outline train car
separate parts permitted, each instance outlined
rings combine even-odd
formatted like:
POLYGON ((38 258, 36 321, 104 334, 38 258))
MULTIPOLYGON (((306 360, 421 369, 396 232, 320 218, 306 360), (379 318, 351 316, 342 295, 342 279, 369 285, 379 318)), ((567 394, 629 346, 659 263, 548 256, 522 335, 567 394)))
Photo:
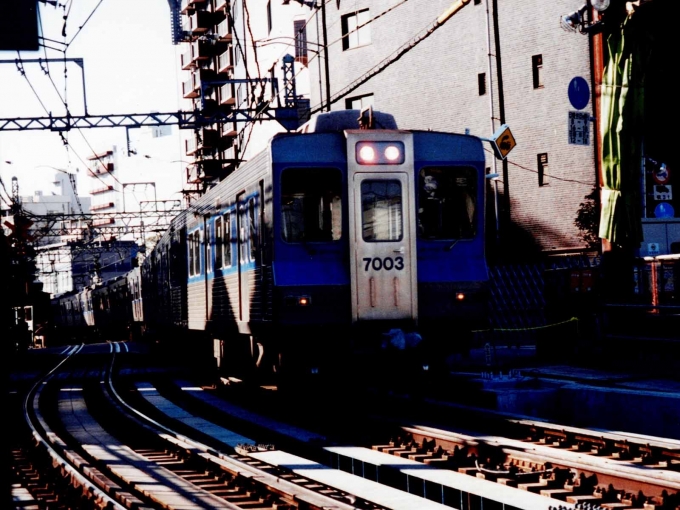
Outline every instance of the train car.
POLYGON ((137 339, 142 329, 143 313, 141 301, 141 270, 137 266, 127 273, 105 281, 99 284, 56 296, 50 300, 51 315, 56 334, 62 343, 105 341, 115 341, 137 339))
MULTIPOLYGON (((92 324, 95 333, 100 340, 111 341, 125 340, 129 339, 131 325, 133 321, 133 300, 130 292, 127 274, 115 277, 95 286, 89 291, 91 306, 91 316, 88 312, 87 318, 92 317, 92 324)), ((87 289, 83 295, 88 295, 87 289)))
POLYGON ((330 362, 380 342, 388 331, 417 331, 436 356, 466 348, 471 329, 486 325, 488 273, 484 248, 485 156, 480 138, 452 133, 399 130, 390 114, 349 110, 320 114, 296 132, 278 134, 271 139, 266 150, 246 162, 174 219, 172 226, 143 264, 144 316, 150 329, 179 328, 186 336, 167 333, 172 338, 190 338, 196 350, 212 351, 220 367, 230 370, 246 367, 272 367, 280 373, 287 369, 317 371, 330 362))
POLYGON ((64 344, 80 342, 86 337, 89 328, 85 318, 85 312, 83 306, 83 292, 71 291, 51 298, 50 303, 52 324, 54 327, 53 343, 58 344, 64 344))

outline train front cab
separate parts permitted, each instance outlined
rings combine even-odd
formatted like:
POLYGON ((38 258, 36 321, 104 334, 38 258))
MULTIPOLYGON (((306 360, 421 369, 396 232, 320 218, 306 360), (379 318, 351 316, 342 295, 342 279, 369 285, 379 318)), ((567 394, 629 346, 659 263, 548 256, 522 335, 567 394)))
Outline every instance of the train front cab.
POLYGON ((485 251, 485 155, 481 140, 475 137, 457 134, 433 132, 414 132, 414 171, 417 189, 416 199, 419 315, 419 331, 425 339, 437 339, 429 345, 437 350, 430 357, 437 359, 449 353, 464 353, 469 349, 473 331, 488 327, 488 294, 489 273, 485 251))
POLYGON ((422 332, 424 337, 443 339, 442 351, 465 350, 472 328, 485 323, 488 274, 484 251, 484 152, 479 138, 441 133, 396 131, 350 130, 341 135, 322 133, 301 137, 282 137, 272 147, 274 163, 274 285, 274 323, 289 348, 297 344, 302 352, 321 351, 321 357, 342 359, 343 355, 381 345, 386 332, 395 327, 422 332), (440 180, 438 193, 431 192, 440 180))
POLYGON ((268 335, 273 341, 271 347, 279 351, 282 371, 296 372, 318 365, 317 360, 337 358, 345 353, 351 314, 348 260, 349 247, 346 207, 347 202, 346 151, 344 136, 340 133, 322 133, 281 135, 274 138, 271 145, 272 169, 272 240, 271 244, 272 302, 272 332, 268 335))
POLYGON ((411 133, 394 131, 347 130, 349 223, 352 323, 368 322, 378 324, 388 321, 392 324, 403 323, 407 325, 415 324, 418 319, 417 262, 415 227, 415 187, 413 171, 413 142, 411 133))
POLYGON ((287 365, 297 372, 300 365, 342 365, 347 356, 366 347, 369 338, 381 338, 374 333, 398 325, 413 329, 418 316, 414 183, 411 135, 405 131, 358 131, 328 132, 278 137, 272 144, 274 225, 273 240, 274 323, 277 329, 274 334, 286 342, 279 342, 284 370, 287 365), (371 146, 386 150, 391 159, 366 160, 371 146))
POLYGON ((351 279, 352 289, 352 321, 357 325, 369 325, 382 332, 395 327, 417 331, 426 342, 420 350, 428 349, 430 359, 468 350, 472 330, 486 326, 488 271, 484 248, 485 158, 481 141, 475 137, 447 133, 425 132, 354 130, 346 132, 347 142, 349 203, 351 279))

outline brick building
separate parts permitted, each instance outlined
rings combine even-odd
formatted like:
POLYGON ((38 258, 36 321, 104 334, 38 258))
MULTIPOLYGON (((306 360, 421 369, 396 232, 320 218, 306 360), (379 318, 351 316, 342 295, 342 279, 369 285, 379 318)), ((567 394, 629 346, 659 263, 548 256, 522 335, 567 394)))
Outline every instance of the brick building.
MULTIPOLYGON (((577 37, 559 28, 560 15, 575 9, 573 0, 551 2, 523 1, 504 2, 498 5, 498 12, 486 11, 496 3, 474 0, 428 35, 436 24, 437 17, 451 7, 452 1, 396 2, 386 1, 328 2, 326 9, 332 109, 342 109, 355 104, 371 102, 375 108, 393 113, 401 127, 462 132, 466 130, 483 138, 490 137, 503 124, 509 125, 517 143, 505 163, 495 159, 489 145, 488 173, 499 173, 500 233, 513 245, 535 242, 543 252, 560 252, 585 248, 574 222, 580 204, 596 185, 595 151, 591 133, 589 145, 570 144, 568 135, 570 104, 567 90, 571 80, 578 76, 591 83, 588 37, 577 37), (393 63, 353 90, 348 91, 356 80, 369 75, 409 46, 413 46, 393 63), (358 37, 346 36, 358 24, 358 37)), ((311 89, 312 109, 323 100, 311 89)), ((491 181, 488 190, 489 204, 494 202, 491 181)), ((592 114, 591 102, 581 112, 592 114)), ((487 213, 491 221, 495 210, 489 206, 487 213)))

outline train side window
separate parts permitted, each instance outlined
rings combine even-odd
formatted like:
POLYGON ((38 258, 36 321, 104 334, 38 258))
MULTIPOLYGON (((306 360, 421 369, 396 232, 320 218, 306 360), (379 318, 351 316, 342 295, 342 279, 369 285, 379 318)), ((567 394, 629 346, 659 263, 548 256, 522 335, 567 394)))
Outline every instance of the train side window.
POLYGON ((188 264, 188 270, 189 276, 193 276, 193 233, 187 235, 187 242, 188 264))
POLYGON ((400 182, 395 180, 364 180, 361 184, 362 216, 362 235, 364 240, 369 242, 390 241, 400 241, 403 237, 402 191, 400 182))
POLYGON ((211 238, 211 230, 209 224, 206 223, 205 230, 205 263, 206 273, 211 273, 213 269, 212 247, 213 245, 214 239, 211 238))
POLYGON ((248 219, 247 209, 245 203, 239 206, 238 216, 240 221, 238 234, 239 236, 239 264, 243 265, 247 263, 249 259, 247 251, 249 247, 247 236, 249 231, 249 226, 247 225, 248 219))
POLYGON ((249 259, 253 262, 255 259, 255 255, 257 247, 257 216, 256 199, 251 197, 248 202, 248 243, 249 259))
POLYGON ((451 167, 427 167, 420 170, 419 177, 418 212, 417 216, 419 237, 429 239, 460 239, 473 238, 476 233, 475 223, 477 186, 476 177, 476 172, 473 168, 451 167))
POLYGON ((342 234, 342 177, 339 170, 326 168, 306 168, 304 169, 287 169, 282 173, 281 182, 281 232, 283 240, 290 243, 305 242, 317 242, 336 241, 340 239, 342 234))
POLYGON ((223 217, 223 267, 232 267, 232 244, 231 231, 232 233, 231 224, 231 213, 226 213, 223 217))
POLYGON ((222 268, 223 264, 223 250, 224 240, 222 222, 222 217, 216 217, 214 226, 215 234, 214 238, 215 240, 215 268, 218 269, 222 268))
POLYGON ((195 276, 200 274, 200 231, 197 230, 188 236, 189 264, 189 276, 195 276))

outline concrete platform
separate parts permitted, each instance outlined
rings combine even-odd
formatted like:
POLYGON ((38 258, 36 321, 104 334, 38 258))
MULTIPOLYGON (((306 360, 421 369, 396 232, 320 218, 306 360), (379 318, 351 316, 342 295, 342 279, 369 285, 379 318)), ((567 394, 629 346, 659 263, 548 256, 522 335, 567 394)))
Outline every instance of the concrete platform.
POLYGON ((627 370, 605 370, 567 365, 542 365, 526 359, 526 365, 518 361, 513 369, 502 371, 479 366, 480 372, 465 371, 451 372, 451 378, 478 389, 479 400, 485 407, 509 414, 551 421, 567 426, 625 432, 665 438, 680 439, 680 381, 668 378, 660 378, 652 373, 643 373, 627 370))

